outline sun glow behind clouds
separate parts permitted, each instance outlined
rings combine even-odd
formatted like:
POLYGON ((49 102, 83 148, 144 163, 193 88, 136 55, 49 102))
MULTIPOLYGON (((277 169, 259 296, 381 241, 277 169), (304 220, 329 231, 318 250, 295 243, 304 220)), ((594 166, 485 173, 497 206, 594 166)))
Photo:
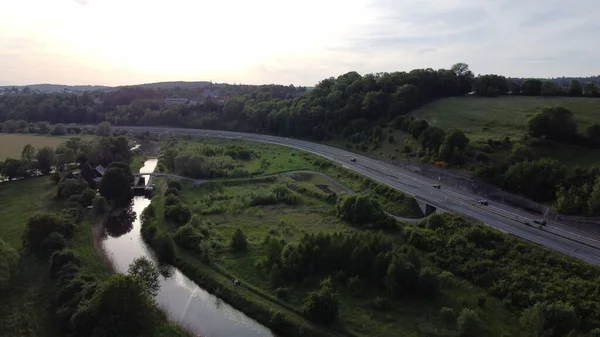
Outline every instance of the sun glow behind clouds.
POLYGON ((593 0, 564 1, 558 0, 530 0, 517 4, 512 0, 307 0, 300 2, 265 0, 168 0, 0 0, 0 85, 48 82, 68 84, 127 84, 173 80, 211 80, 221 82, 270 83, 313 85, 324 78, 355 70, 361 73, 449 67, 455 62, 466 61, 476 73, 497 73, 508 76, 537 77, 560 76, 585 76, 597 74, 600 55, 597 33, 600 29, 600 2, 593 0))
MULTIPOLYGON (((116 69, 127 69, 131 73, 149 75, 147 80, 166 79, 208 79, 245 81, 244 72, 255 72, 282 65, 282 60, 300 55, 309 55, 330 47, 335 47, 365 15, 365 8, 360 1, 325 1, 311 0, 293 4, 286 1, 265 0, 251 1, 232 0, 218 1, 188 1, 92 0, 87 2, 34 0, 27 0, 0 5, 0 41, 20 39, 35 46, 32 51, 44 54, 39 56, 58 59, 57 63, 72 62, 75 67, 84 66, 101 71, 105 69, 115 72, 112 84, 130 82, 127 77, 121 79, 116 69)), ((32 62, 25 58, 15 64, 32 62)), ((80 81, 91 82, 83 77, 80 81)))

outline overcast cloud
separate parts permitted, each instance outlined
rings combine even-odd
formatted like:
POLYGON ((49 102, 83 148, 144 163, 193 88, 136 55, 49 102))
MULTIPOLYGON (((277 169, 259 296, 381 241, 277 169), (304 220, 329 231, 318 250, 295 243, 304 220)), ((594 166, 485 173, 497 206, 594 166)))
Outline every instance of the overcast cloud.
POLYGON ((24 0, 0 2, 0 84, 25 84, 42 83, 118 85, 173 80, 210 80, 218 82, 271 83, 313 85, 324 78, 352 71, 361 73, 447 67, 457 62, 466 62, 476 74, 489 73, 523 77, 585 76, 600 74, 600 1, 517 0, 309 0, 294 2, 271 0, 171 1, 135 0, 24 0))

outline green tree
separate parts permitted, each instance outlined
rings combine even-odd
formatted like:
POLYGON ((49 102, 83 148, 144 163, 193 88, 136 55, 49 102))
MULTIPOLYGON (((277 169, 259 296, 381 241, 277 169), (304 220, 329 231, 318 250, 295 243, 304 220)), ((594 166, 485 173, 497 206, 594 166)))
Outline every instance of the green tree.
POLYGON ((52 128, 51 132, 50 130, 51 135, 56 135, 60 136, 61 135, 65 135, 67 132, 66 127, 62 124, 57 124, 52 128))
POLYGON ((589 82, 587 83, 586 83, 583 89, 583 94, 586 96, 591 97, 595 97, 599 95, 599 91, 598 88, 595 83, 589 82))
POLYGON ((466 136, 462 130, 456 129, 448 133, 445 138, 444 143, 445 144, 452 148, 456 148, 462 150, 466 149, 467 146, 469 142, 469 140, 466 136))
POLYGON ((22 151, 21 158, 22 162, 28 166, 29 166, 32 161, 34 160, 35 156, 36 149, 30 144, 26 144, 28 145, 25 145, 22 151))
POLYGON ((133 176, 129 167, 127 164, 120 162, 114 162, 108 166, 100 182, 99 191, 104 197, 116 207, 125 207, 130 203, 133 197, 133 191, 131 186, 133 181, 133 176))
POLYGON ((446 136, 445 132, 441 129, 435 126, 431 126, 424 130, 419 137, 419 141, 422 147, 431 151, 435 153, 438 153, 440 147, 444 141, 446 136))
POLYGON ((542 83, 541 91, 541 95, 546 96, 551 96, 555 95, 557 90, 556 86, 554 82, 550 80, 547 80, 542 83))
POLYGON ((537 79, 527 79, 522 83, 521 88, 521 94, 528 96, 537 96, 541 95, 542 87, 542 81, 541 81, 537 79))
POLYGON ((541 112, 537 113, 528 120, 528 129, 530 134, 535 137, 540 137, 544 136, 555 141, 566 141, 573 138, 577 132, 577 126, 573 117, 573 112, 565 107, 557 106, 544 108, 541 112))
POLYGON ((43 147, 38 151, 36 155, 37 163, 37 168, 44 174, 49 174, 52 169, 54 162, 54 152, 52 148, 48 147, 43 147))
POLYGON ((109 137, 111 134, 112 129, 112 125, 108 122, 102 122, 98 124, 96 130, 96 134, 103 137, 109 137))
POLYGON ((152 298, 156 297, 160 289, 159 274, 158 267, 146 257, 142 256, 137 258, 129 265, 128 270, 128 275, 130 275, 139 278, 145 286, 148 293, 152 298))
POLYGON ((70 264, 79 265, 80 263, 79 259, 75 255, 72 250, 68 249, 64 249, 62 250, 56 251, 51 255, 50 262, 50 272, 53 277, 57 277, 61 269, 66 265, 70 264))
POLYGON ((84 191, 89 188, 87 184, 83 181, 76 179, 64 179, 58 184, 57 191, 57 196, 63 199, 67 199, 75 195, 81 194, 84 191))
POLYGON ((581 96, 583 92, 583 89, 581 83, 577 80, 571 80, 570 84, 569 85, 568 92, 570 96, 581 96))
POLYGON ((103 214, 107 212, 109 207, 108 203, 104 197, 100 195, 96 195, 93 200, 92 204, 94 211, 98 214, 103 214))
POLYGON ((472 72, 467 64, 462 62, 454 64, 451 68, 451 70, 459 79, 459 88, 458 93, 463 95, 467 94, 471 91, 471 87, 473 83, 474 77, 472 72))
POLYGON ((3 163, 2 167, 0 167, 2 175, 8 178, 9 180, 21 177, 24 177, 27 173, 25 170, 26 168, 22 161, 10 158, 9 158, 3 163))
POLYGON ((278 288, 283 285, 283 283, 282 274, 278 264, 274 264, 271 268, 269 276, 271 289, 272 288, 274 289, 278 288))
POLYGON ((511 150, 508 160, 509 162, 514 163, 521 162, 532 159, 533 155, 530 148, 520 143, 516 143, 511 150))
POLYGON ((80 336, 144 336, 151 335, 152 323, 156 318, 154 305, 143 282, 137 277, 125 275, 113 275, 101 285, 90 300, 77 309, 71 320, 74 334, 80 336))
POLYGON ((52 232, 56 232, 67 238, 71 237, 75 227, 74 223, 54 213, 37 213, 28 218, 27 225, 23 234, 23 246, 33 251, 41 251, 41 244, 52 232))
POLYGON ((247 249, 247 240, 245 235, 243 231, 239 228, 237 228, 233 235, 231 240, 230 245, 234 250, 238 250, 238 251, 247 249))
POLYGON ((481 322, 477 312, 471 309, 466 308, 461 311, 457 320, 457 325, 460 335, 464 337, 475 337, 480 336, 481 322))
POLYGON ((19 256, 17 252, 9 245, 0 239, 0 290, 4 290, 9 284, 12 275, 14 275, 17 271, 17 265, 19 260, 19 256))
POLYGON ((586 135, 589 140, 593 145, 598 146, 600 145, 600 124, 596 123, 593 124, 587 127, 586 131, 586 135))
POLYGON ((55 153, 56 163, 58 167, 61 171, 65 169, 67 165, 68 165, 75 162, 76 156, 74 150, 65 146, 60 146, 56 149, 55 153))
POLYGON ((330 287, 322 287, 317 291, 310 292, 305 299, 303 305, 303 312, 315 322, 319 324, 331 324, 337 321, 339 317, 339 305, 337 296, 330 287))
POLYGON ((520 162, 509 166, 505 174, 505 187, 510 190, 518 192, 535 200, 542 201, 551 200, 555 195, 558 184, 562 182, 566 175, 566 168, 557 161, 549 159, 539 159, 541 160, 520 162))
POLYGON ((165 218, 170 221, 175 222, 179 227, 189 222, 192 216, 191 211, 189 207, 181 203, 178 203, 173 205, 165 207, 165 218))

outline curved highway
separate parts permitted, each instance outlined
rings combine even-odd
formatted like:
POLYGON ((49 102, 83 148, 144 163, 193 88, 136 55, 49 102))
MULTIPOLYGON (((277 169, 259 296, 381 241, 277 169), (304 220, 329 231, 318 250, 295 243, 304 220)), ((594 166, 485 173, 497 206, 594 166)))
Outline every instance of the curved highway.
POLYGON ((443 210, 459 214, 471 219, 484 223, 507 233, 526 239, 567 255, 595 264, 600 264, 600 239, 592 237, 587 233, 550 220, 547 225, 541 230, 534 226, 527 226, 525 222, 531 223, 540 216, 506 205, 492 204, 485 206, 478 203, 480 197, 442 185, 439 190, 431 186, 440 183, 401 169, 392 164, 333 147, 301 140, 265 135, 227 131, 158 127, 134 127, 114 126, 113 129, 130 130, 138 132, 170 132, 174 134, 181 134, 207 137, 241 139, 271 143, 294 148, 318 155, 327 159, 338 163, 349 169, 413 196, 417 199, 443 210), (353 157, 357 161, 350 161, 353 157))

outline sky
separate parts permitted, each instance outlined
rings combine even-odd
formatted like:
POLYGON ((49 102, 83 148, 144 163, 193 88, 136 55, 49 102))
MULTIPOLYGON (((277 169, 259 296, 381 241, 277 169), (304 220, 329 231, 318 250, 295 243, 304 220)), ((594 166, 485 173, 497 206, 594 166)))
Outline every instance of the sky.
POLYGON ((587 76, 600 74, 600 1, 594 0, 323 0, 284 1, 274 0, 0 0, 0 85, 22 85, 39 83, 121 85, 168 81, 204 81, 256 84, 275 83, 313 86, 322 79, 352 71, 367 73, 406 71, 417 68, 450 68, 453 63, 466 62, 475 74, 493 73, 515 77, 587 76))

